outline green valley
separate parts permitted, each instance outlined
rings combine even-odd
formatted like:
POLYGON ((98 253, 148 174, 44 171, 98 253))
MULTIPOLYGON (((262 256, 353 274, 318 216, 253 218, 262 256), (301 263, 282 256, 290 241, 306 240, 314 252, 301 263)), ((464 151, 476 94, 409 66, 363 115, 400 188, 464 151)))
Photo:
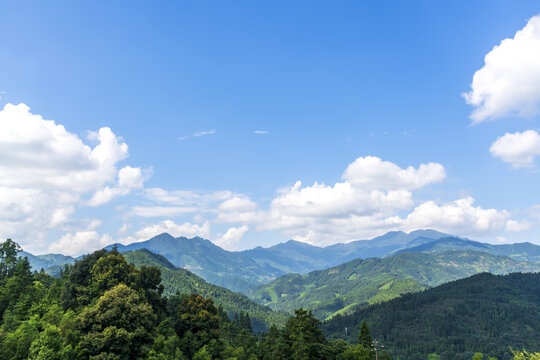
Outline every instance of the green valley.
POLYGON ((143 266, 150 266, 158 268, 161 273, 162 286, 164 287, 163 296, 171 296, 177 294, 190 294, 195 293, 214 300, 215 304, 222 307, 231 317, 242 313, 246 313, 250 316, 253 329, 257 332, 265 331, 272 324, 283 325, 289 316, 285 313, 272 311, 267 307, 256 303, 246 297, 245 295, 233 292, 225 288, 211 284, 198 276, 187 270, 175 267, 167 259, 160 255, 155 254, 145 249, 125 253, 123 254, 128 263, 132 264, 139 268, 143 266))
POLYGON ((347 312, 356 307, 377 303, 391 299, 406 293, 416 292, 454 280, 470 276, 482 272, 490 272, 496 274, 505 274, 518 271, 527 272, 540 271, 540 264, 536 263, 521 262, 505 257, 471 251, 451 251, 438 254, 420 253, 403 253, 383 258, 357 259, 329 269, 311 272, 305 275, 293 274, 286 275, 266 284, 251 289, 248 294, 251 298, 276 310, 290 312, 299 307, 311 309, 318 318, 323 319, 347 312))

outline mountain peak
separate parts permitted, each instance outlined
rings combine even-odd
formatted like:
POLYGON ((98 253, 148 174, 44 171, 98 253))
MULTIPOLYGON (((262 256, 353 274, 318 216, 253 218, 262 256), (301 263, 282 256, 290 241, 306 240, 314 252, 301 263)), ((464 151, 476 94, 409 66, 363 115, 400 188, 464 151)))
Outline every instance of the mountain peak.
POLYGON ((167 232, 163 232, 163 233, 157 235, 153 237, 146 241, 159 240, 171 240, 175 238, 167 232))

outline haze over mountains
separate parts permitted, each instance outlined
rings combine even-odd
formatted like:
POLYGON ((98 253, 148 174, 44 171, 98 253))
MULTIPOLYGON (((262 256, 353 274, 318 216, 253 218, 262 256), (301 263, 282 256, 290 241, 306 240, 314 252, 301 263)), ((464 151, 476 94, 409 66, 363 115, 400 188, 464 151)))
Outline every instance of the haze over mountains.
MULTIPOLYGON (((518 261, 540 261, 540 246, 529 243, 522 243, 499 245, 487 244, 460 238, 432 230, 417 230, 409 233, 399 232, 391 232, 370 240, 362 240, 337 244, 326 247, 320 247, 293 240, 267 248, 257 247, 253 249, 237 252, 224 250, 210 241, 198 237, 192 238, 179 237, 175 238, 165 232, 148 240, 127 245, 111 244, 105 248, 110 249, 115 247, 122 252, 144 249, 163 256, 175 266, 189 270, 211 283, 236 291, 246 292, 255 286, 267 283, 281 276, 292 273, 303 274, 316 270, 321 270, 340 265, 355 259, 364 259, 372 257, 383 257, 404 252, 418 252, 441 253, 452 250, 470 250, 500 256, 507 256, 518 261)), ((62 264, 75 261, 72 257, 60 255, 42 255, 36 256, 26 253, 34 269, 38 270, 42 268, 53 274, 59 270, 62 264)))

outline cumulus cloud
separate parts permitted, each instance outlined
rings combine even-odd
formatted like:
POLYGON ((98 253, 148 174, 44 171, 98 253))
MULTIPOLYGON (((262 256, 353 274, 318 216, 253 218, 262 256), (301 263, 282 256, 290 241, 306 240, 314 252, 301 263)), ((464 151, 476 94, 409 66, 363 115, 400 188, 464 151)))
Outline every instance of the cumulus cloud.
POLYGON ((355 186, 370 189, 376 189, 393 190, 397 189, 406 190, 411 190, 421 188, 432 183, 436 183, 441 181, 447 176, 444 168, 441 164, 435 163, 422 164, 417 168, 410 166, 404 169, 391 162, 383 161, 379 157, 368 156, 358 158, 348 166, 343 175, 343 178, 355 186))
POLYGON ((92 206, 96 206, 104 204, 110 201, 117 196, 126 195, 134 189, 139 189, 143 188, 144 179, 142 171, 140 168, 136 168, 129 166, 121 168, 118 174, 118 181, 116 186, 112 187, 108 186, 96 192, 89 201, 88 204, 92 206))
POLYGON ((485 57, 483 67, 474 74, 470 92, 463 95, 466 102, 475 107, 471 115, 472 123, 479 123, 486 120, 499 118, 504 116, 511 115, 526 117, 537 114, 540 101, 540 53, 540 16, 535 16, 529 20, 525 27, 515 33, 513 38, 504 39, 501 43, 493 48, 485 57))
POLYGON ((492 145, 489 150, 494 157, 497 157, 517 168, 524 167, 530 167, 534 166, 535 157, 540 156, 540 134, 534 130, 529 130, 522 132, 508 133, 503 136, 498 138, 492 145))
POLYGON ((259 230, 279 230, 294 239, 318 245, 327 245, 339 242, 371 238, 391 230, 403 230, 407 231, 423 228, 431 228, 464 236, 476 236, 491 235, 501 231, 521 230, 525 228, 525 223, 515 223, 506 210, 488 209, 475 205, 472 196, 441 204, 433 201, 416 202, 412 193, 427 186, 443 181, 446 177, 446 172, 443 166, 437 163, 427 163, 403 168, 395 164, 376 157, 360 157, 350 164, 343 173, 344 181, 329 185, 316 182, 312 185, 305 186, 299 181, 293 185, 279 189, 267 209, 252 208, 219 213, 216 221, 226 223, 252 224, 259 230))
POLYGON ((253 210, 257 208, 257 204, 247 197, 236 196, 222 202, 218 207, 218 209, 224 211, 229 212, 242 211, 248 211, 253 210))
POLYGON ((235 247, 240 240, 247 231, 249 231, 249 226, 244 225, 240 227, 232 227, 227 230, 225 234, 220 234, 216 240, 215 244, 225 249, 230 250, 236 250, 235 247))
POLYGON ((411 190, 421 188, 429 184, 439 182, 445 178, 446 174, 443 166, 435 163, 421 164, 417 169, 411 166, 404 169, 390 162, 384 161, 376 157, 360 157, 347 167, 342 177, 345 181, 330 185, 316 183, 311 186, 305 186, 299 181, 290 187, 280 189, 277 195, 272 201, 266 216, 272 221, 263 221, 259 227, 276 229, 283 228, 314 228, 321 224, 327 223, 329 219, 363 218, 367 216, 386 216, 409 208, 414 204, 411 190))
POLYGON ((186 222, 182 224, 177 224, 171 220, 163 220, 156 224, 149 225, 137 231, 133 236, 122 238, 118 242, 125 244, 147 240, 155 236, 165 232, 175 237, 187 237, 189 238, 198 236, 204 238, 208 238, 210 235, 210 223, 206 220, 202 225, 186 222))
POLYGON ((60 253, 66 255, 77 256, 91 252, 102 248, 114 242, 112 238, 108 235, 101 235, 96 231, 92 230, 90 231, 81 231, 74 233, 69 233, 61 237, 61 239, 51 244, 47 250, 51 253, 60 253))
POLYGON ((508 220, 506 223, 506 231, 513 232, 519 232, 524 231, 529 229, 533 226, 532 225, 529 221, 525 220, 520 221, 512 220, 508 220))
MULTIPOLYGON (((43 249, 46 245, 42 242, 48 230, 60 227, 69 223, 74 212, 84 196, 106 189, 118 176, 119 186, 123 189, 139 185, 132 175, 141 169, 126 167, 119 173, 116 165, 128 156, 128 146, 107 127, 90 133, 89 140, 97 144, 93 147, 87 145, 76 135, 70 132, 62 125, 30 112, 30 108, 24 104, 15 105, 7 104, 0 112, 0 171, 0 215, 0 238, 13 237, 29 250, 37 248, 43 249)), ((119 190, 119 194, 126 190, 119 190)))
POLYGON ((494 209, 485 209, 479 206, 473 206, 474 200, 471 196, 441 205, 438 205, 432 201, 425 202, 418 206, 407 217, 404 221, 404 228, 411 230, 422 228, 435 228, 441 231, 455 234, 472 235, 484 235, 499 230, 504 229, 511 215, 507 211, 494 209))

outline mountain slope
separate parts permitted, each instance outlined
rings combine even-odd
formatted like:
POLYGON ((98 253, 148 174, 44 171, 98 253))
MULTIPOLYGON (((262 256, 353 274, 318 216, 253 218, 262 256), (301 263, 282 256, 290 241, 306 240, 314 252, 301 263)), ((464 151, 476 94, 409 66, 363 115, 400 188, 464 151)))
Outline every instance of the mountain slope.
POLYGON ((393 251, 401 249, 416 238, 421 238, 427 241, 432 241, 449 235, 432 230, 418 230, 407 233, 399 231, 390 232, 370 240, 360 240, 347 243, 341 243, 325 247, 319 247, 292 240, 267 248, 258 247, 253 249, 240 252, 252 259, 260 265, 278 269, 285 273, 306 273, 310 271, 322 269, 341 264, 357 258, 382 257, 393 251))
POLYGON ((203 296, 212 298, 217 305, 222 306, 227 313, 231 316, 240 312, 245 312, 250 315, 254 329, 260 331, 264 330, 273 323, 282 324, 286 321, 287 315, 283 313, 277 313, 264 306, 255 303, 242 294, 236 293, 222 287, 210 284, 198 276, 187 270, 176 267, 168 261, 165 257, 153 253, 145 249, 131 251, 123 254, 128 262, 133 264, 137 267, 146 266, 153 266, 161 269, 162 281, 164 288, 164 295, 169 296, 177 293, 186 294, 197 293, 203 296))
POLYGON ((174 265, 189 270, 214 284, 226 287, 235 291, 244 291, 251 286, 272 280, 283 273, 278 270, 262 266, 245 256, 239 253, 226 251, 207 240, 197 237, 189 239, 183 237, 175 238, 168 234, 164 233, 145 241, 126 245, 117 244, 108 246, 107 250, 115 246, 123 252, 141 249, 147 249, 154 253, 162 255, 174 265))
POLYGON ((501 256, 507 256, 516 260, 523 261, 527 261, 540 262, 540 246, 532 244, 528 242, 522 243, 506 244, 496 245, 484 243, 453 237, 446 237, 435 240, 429 241, 418 244, 408 244, 413 245, 397 252, 423 252, 438 253, 453 250, 470 250, 479 251, 501 256))
POLYGON ((535 263, 519 262, 509 258, 496 256, 490 254, 470 251, 450 251, 440 254, 418 253, 403 253, 383 258, 358 259, 326 270, 311 272, 305 275, 291 274, 279 278, 267 284, 258 286, 248 291, 250 298, 276 310, 291 312, 300 307, 311 309, 316 316, 322 319, 347 311, 356 306, 371 304, 391 299, 404 293, 415 292, 447 282, 482 272, 501 274, 519 271, 529 272, 540 271, 540 264, 535 263))
POLYGON ((333 338, 344 338, 345 333, 344 328, 348 329, 348 340, 356 341, 361 322, 365 320, 369 325, 372 335, 385 345, 391 354, 401 360, 414 360, 425 359, 430 352, 439 354, 441 360, 470 360, 475 352, 481 352, 490 356, 495 356, 500 360, 509 360, 513 358, 508 348, 536 350, 540 349, 540 338, 537 333, 540 328, 540 274, 514 274, 499 276, 484 273, 460 280, 448 283, 423 292, 405 295, 391 301, 360 309, 352 315, 337 316, 323 324, 324 333, 333 338))
POLYGON ((65 264, 72 264, 76 261, 74 257, 58 254, 34 255, 24 251, 19 253, 19 257, 27 257, 29 261, 31 267, 33 271, 39 271, 42 269, 50 275, 54 276, 58 275, 65 264))

